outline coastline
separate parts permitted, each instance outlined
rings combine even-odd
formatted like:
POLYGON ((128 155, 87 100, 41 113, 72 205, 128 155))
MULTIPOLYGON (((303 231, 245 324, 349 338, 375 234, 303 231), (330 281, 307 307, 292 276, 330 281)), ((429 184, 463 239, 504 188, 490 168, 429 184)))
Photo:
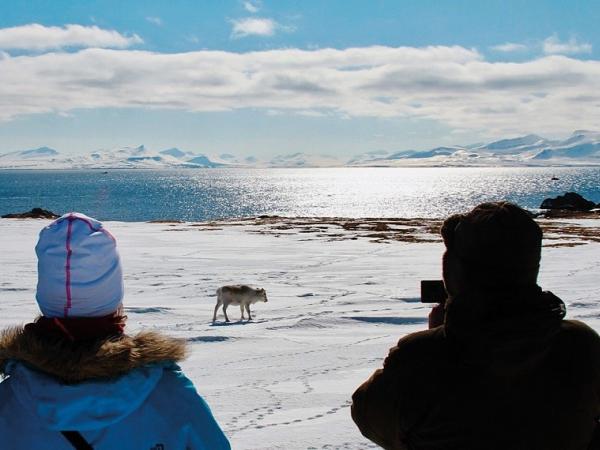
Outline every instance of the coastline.
MULTIPOLYGON (((280 237, 302 234, 305 241, 322 239, 326 241, 365 240, 375 243, 405 242, 410 243, 426 243, 441 242, 439 230, 444 219, 418 218, 354 218, 332 217, 290 217, 268 216, 237 218, 199 222, 187 222, 175 220, 154 220, 147 223, 166 225, 165 231, 189 231, 193 230, 204 231, 216 230, 232 227, 241 227, 245 232, 280 237)), ((544 233, 544 247, 575 246, 600 241, 600 214, 593 212, 588 213, 563 211, 559 213, 550 212, 550 217, 541 216, 536 218, 544 233)))
MULTIPOLYGON (((276 238, 302 234, 304 241, 324 240, 328 242, 366 240, 375 243, 403 242, 408 243, 432 243, 441 242, 440 229, 444 219, 415 217, 411 218, 377 217, 352 218, 348 217, 324 217, 301 216, 293 217, 274 215, 255 216, 201 221, 186 221, 174 219, 159 219, 139 222, 107 221, 107 223, 144 224, 162 225, 164 232, 206 231, 218 231, 230 228, 237 228, 246 233, 272 236, 276 238)), ((600 211, 581 212, 562 210, 546 210, 535 217, 544 234, 544 247, 576 246, 591 243, 600 243, 600 211)), ((1 221, 49 220, 41 218, 0 218, 1 221)))

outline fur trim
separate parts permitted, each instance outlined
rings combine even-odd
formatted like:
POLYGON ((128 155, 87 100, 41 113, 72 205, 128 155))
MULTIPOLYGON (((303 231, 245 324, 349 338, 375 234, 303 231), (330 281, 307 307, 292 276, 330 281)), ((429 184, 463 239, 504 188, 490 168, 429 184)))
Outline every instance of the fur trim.
POLYGON ((11 327, 0 332, 0 375, 5 376, 5 366, 9 359, 19 360, 33 367, 58 378, 67 383, 74 383, 97 378, 110 378, 122 375, 133 369, 153 363, 166 362, 178 362, 186 357, 185 341, 165 336, 155 332, 142 332, 134 336, 123 335, 121 337, 84 343, 75 343, 62 339, 47 339, 21 327, 11 327))

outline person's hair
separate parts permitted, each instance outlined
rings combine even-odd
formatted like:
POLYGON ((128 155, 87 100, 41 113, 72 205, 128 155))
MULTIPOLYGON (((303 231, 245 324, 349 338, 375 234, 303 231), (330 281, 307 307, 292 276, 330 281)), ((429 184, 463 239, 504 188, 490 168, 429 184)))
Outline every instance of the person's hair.
POLYGON ((542 232, 539 226, 527 211, 514 204, 502 201, 480 204, 468 213, 453 215, 444 221, 441 232, 448 253, 459 262, 467 282, 488 286, 519 286, 535 284, 537 277, 541 252, 542 232))

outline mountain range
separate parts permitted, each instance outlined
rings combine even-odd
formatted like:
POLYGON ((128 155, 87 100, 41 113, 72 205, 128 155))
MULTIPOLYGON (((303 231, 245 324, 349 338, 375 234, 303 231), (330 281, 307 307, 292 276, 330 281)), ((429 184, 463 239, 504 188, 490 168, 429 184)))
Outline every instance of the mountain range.
POLYGON ((375 150, 346 159, 332 156, 297 153, 286 155, 279 155, 267 160, 262 160, 253 156, 240 157, 228 153, 209 155, 171 148, 160 151, 149 150, 144 145, 96 151, 74 155, 64 155, 49 147, 43 147, 0 154, 0 169, 66 169, 201 168, 240 167, 285 167, 289 168, 314 167, 445 167, 528 166, 567 166, 600 165, 600 132, 584 130, 578 130, 564 140, 551 140, 532 134, 519 137, 499 140, 485 144, 439 147, 427 150, 405 150, 393 151, 375 150))

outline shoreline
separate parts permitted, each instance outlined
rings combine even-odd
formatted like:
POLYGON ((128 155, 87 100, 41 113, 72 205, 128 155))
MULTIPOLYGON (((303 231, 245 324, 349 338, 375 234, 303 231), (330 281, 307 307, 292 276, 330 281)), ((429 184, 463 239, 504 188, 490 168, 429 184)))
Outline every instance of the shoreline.
MULTIPOLYGON (((439 230, 444 220, 418 217, 412 218, 378 217, 353 218, 347 217, 292 217, 273 215, 256 216, 202 221, 183 221, 175 219, 163 219, 133 222, 113 220, 103 221, 108 223, 113 222, 134 226, 143 223, 167 227, 161 231, 172 232, 201 231, 218 231, 228 228, 238 228, 247 233, 272 236, 278 238, 292 235, 303 236, 304 241, 324 240, 328 242, 366 240, 375 243, 407 242, 412 243, 438 243, 442 241, 439 230)), ((573 247, 595 242, 600 244, 600 214, 596 212, 585 213, 566 211, 550 211, 545 215, 535 217, 544 234, 544 247, 573 247)), ((52 220, 32 218, 3 218, 2 221, 21 220, 52 220)))
MULTIPOLYGON (((249 234, 268 235, 278 238, 288 236, 302 236, 304 241, 324 240, 328 242, 366 240, 370 242, 388 244, 393 242, 416 243, 441 243, 440 229, 443 219, 421 218, 368 217, 364 218, 330 217, 292 217, 273 215, 258 216, 201 221, 184 221, 173 219, 163 219, 137 222, 109 221, 133 226, 144 223, 165 227, 161 230, 167 232, 217 231, 229 228, 237 228, 249 234)), ((544 247, 572 247, 600 241, 600 214, 594 212, 588 213, 578 213, 566 211, 549 211, 549 214, 535 217, 544 232, 544 247)), ((52 220, 29 218, 5 218, 1 221, 22 220, 52 220)))
MULTIPOLYGON (((443 219, 413 218, 360 218, 260 216, 250 218, 197 222, 151 221, 147 223, 163 224, 169 226, 163 231, 189 231, 195 229, 199 231, 209 231, 223 229, 229 227, 245 227, 246 232, 277 237, 303 234, 305 240, 316 240, 337 241, 367 239, 371 242, 378 243, 404 242, 413 243, 441 243, 440 229, 443 219)), ((544 233, 544 247, 572 247, 600 241, 600 214, 576 214, 575 215, 552 218, 536 218, 544 233)))

